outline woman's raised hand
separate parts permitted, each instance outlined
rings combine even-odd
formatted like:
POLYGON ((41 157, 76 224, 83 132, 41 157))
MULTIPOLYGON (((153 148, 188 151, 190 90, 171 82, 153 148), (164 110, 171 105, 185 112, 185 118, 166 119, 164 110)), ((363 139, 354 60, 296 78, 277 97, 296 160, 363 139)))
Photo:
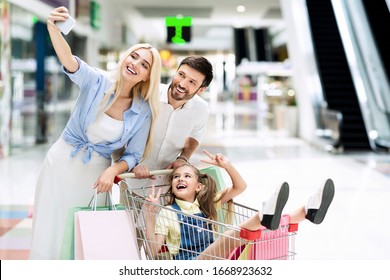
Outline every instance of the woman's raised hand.
POLYGON ((56 21, 62 21, 62 22, 67 20, 69 16, 69 12, 67 8, 62 6, 54 9, 53 9, 49 16, 47 20, 48 27, 52 27, 59 31, 58 27, 55 24, 56 21))

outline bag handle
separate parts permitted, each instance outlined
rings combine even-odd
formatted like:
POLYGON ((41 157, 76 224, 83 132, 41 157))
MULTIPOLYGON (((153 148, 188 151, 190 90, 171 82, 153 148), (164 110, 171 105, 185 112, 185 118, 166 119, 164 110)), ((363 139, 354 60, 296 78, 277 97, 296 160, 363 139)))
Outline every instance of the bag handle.
MULTIPOLYGON (((97 199, 98 193, 96 188, 95 191, 95 192, 91 199, 91 200, 88 205, 89 208, 90 206, 92 211, 96 211, 97 207, 97 199)), ((106 193, 106 201, 105 205, 107 206, 107 198, 109 198, 109 200, 110 204, 108 205, 110 208, 111 211, 111 207, 114 211, 116 211, 116 207, 113 202, 112 196, 110 191, 109 191, 107 192, 106 193)))

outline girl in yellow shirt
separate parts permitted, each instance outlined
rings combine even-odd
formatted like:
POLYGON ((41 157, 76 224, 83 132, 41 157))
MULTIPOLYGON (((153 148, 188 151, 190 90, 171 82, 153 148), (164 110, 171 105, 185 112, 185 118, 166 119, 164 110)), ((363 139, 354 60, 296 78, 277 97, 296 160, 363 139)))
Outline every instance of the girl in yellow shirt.
MULTIPOLYGON (((156 192, 152 187, 152 193, 145 199, 151 203, 145 203, 146 223, 146 237, 149 244, 159 244, 156 246, 151 246, 150 257, 155 257, 161 248, 160 244, 167 244, 171 257, 176 260, 203 259, 213 256, 217 258, 226 257, 226 248, 232 248, 228 241, 236 238, 220 238, 214 241, 211 225, 204 219, 196 219, 193 215, 217 221, 217 209, 224 203, 232 203, 232 199, 245 190, 247 186, 245 181, 235 167, 221 154, 212 155, 208 151, 203 152, 210 158, 202 161, 225 169, 230 177, 233 185, 217 193, 215 180, 207 174, 201 174, 199 170, 190 164, 185 164, 173 170, 170 176, 171 186, 167 194, 170 199, 167 204, 176 211, 170 211, 164 207, 157 215, 158 209, 156 203, 160 200, 161 189, 156 192)), ((283 183, 267 201, 263 202, 258 214, 243 222, 240 227, 253 231, 258 230, 263 226, 271 230, 276 230, 279 226, 281 215, 289 195, 289 187, 288 183, 283 183)), ((298 223, 306 219, 316 224, 320 224, 323 220, 334 195, 334 186, 332 180, 328 179, 324 185, 309 199, 307 205, 299 208, 290 215, 290 223, 298 223)), ((223 234, 229 237, 239 237, 237 231, 228 231, 223 234)))

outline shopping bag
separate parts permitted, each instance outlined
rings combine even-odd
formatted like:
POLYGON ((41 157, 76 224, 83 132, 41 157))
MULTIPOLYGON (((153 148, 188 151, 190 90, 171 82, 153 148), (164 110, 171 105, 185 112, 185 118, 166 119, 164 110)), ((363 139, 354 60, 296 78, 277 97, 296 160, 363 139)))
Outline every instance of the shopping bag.
POLYGON ((219 191, 223 190, 226 186, 225 181, 221 172, 221 170, 219 167, 213 166, 209 166, 211 167, 204 168, 199 171, 203 174, 207 174, 213 178, 216 182, 216 186, 218 192, 219 191))
POLYGON ((104 211, 78 211, 74 213, 75 231, 75 238, 74 243, 76 260, 139 260, 140 256, 137 244, 135 226, 130 212, 126 210, 112 210, 104 211))
MULTIPOLYGON (((60 256, 60 260, 75 260, 74 253, 74 213, 80 211, 91 211, 93 207, 89 206, 83 207, 73 207, 69 208, 65 227, 60 256)), ((112 209, 112 206, 97 206, 96 209, 98 211, 107 211, 112 209)), ((114 206, 118 210, 125 210, 124 206, 119 204, 114 206)))
MULTIPOLYGON (((82 207, 73 207, 68 210, 67 220, 66 221, 64 233, 61 250, 60 257, 61 260, 73 260, 74 258, 74 212, 83 210, 83 207, 82 207)), ((90 207, 87 208, 90 210, 90 207)))
POLYGON ((279 228, 275 230, 268 230, 263 226, 260 239, 254 240, 236 248, 229 254, 228 259, 233 260, 285 260, 289 259, 290 252, 289 251, 289 222, 290 218, 289 215, 284 214, 281 219, 279 228))
POLYGON ((252 252, 251 255, 251 259, 260 260, 271 260, 275 259, 282 260, 287 260, 289 257, 289 248, 290 236, 289 227, 290 215, 284 214, 281 218, 279 228, 276 230, 271 230, 263 231, 261 237, 261 242, 255 242, 251 247, 252 252))
MULTIPOLYGON (((216 166, 212 166, 201 169, 200 170, 201 174, 206 174, 210 176, 215 180, 216 184, 216 189, 218 192, 226 188, 226 184, 221 171, 221 168, 216 166)), ((217 221, 223 223, 230 223, 225 214, 227 210, 219 209, 217 211, 217 221)))
POLYGON ((252 244, 250 242, 245 244, 244 244, 233 249, 230 253, 227 258, 229 260, 251 260, 251 248, 252 244))

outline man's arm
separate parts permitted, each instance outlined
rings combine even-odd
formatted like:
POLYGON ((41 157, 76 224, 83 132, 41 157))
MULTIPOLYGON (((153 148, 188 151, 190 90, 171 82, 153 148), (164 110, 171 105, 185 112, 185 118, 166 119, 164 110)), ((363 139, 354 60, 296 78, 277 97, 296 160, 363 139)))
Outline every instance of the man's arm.
POLYGON ((199 144, 199 142, 193 138, 189 137, 186 140, 185 144, 180 155, 181 156, 186 157, 188 161, 192 155, 197 148, 198 148, 199 144))
POLYGON ((175 168, 184 164, 184 163, 188 163, 190 158, 194 152, 198 147, 199 146, 199 142, 193 138, 189 137, 188 137, 185 142, 184 146, 179 156, 177 157, 175 161, 170 164, 167 168, 168 169, 175 168))
MULTIPOLYGON (((172 169, 181 166, 186 163, 188 163, 190 158, 199 145, 199 142, 193 138, 188 137, 185 142, 185 144, 180 154, 176 159, 176 160, 164 168, 167 169, 172 169)), ((131 171, 135 174, 137 179, 144 179, 146 178, 155 179, 155 176, 151 176, 149 168, 141 163, 133 168, 131 171)))

